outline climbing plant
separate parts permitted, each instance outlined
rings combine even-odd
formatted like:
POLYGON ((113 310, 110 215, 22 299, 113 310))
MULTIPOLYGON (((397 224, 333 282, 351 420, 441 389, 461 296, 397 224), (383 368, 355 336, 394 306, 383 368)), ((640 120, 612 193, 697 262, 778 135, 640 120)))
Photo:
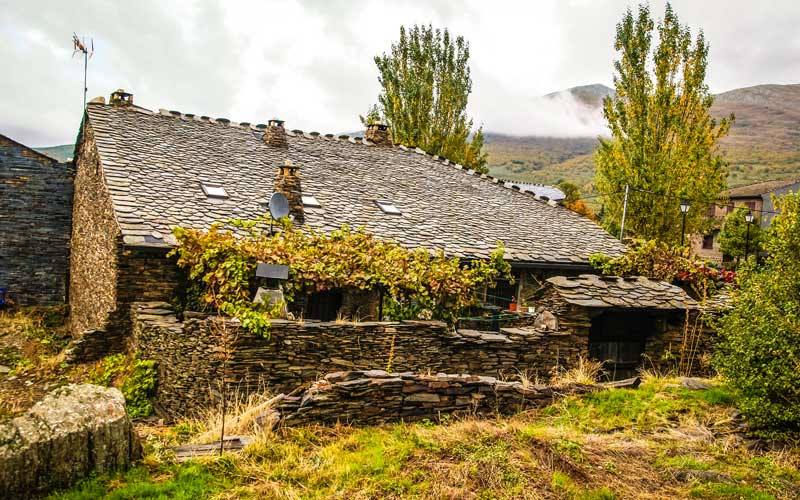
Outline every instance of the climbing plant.
POLYGON ((735 272, 716 269, 703 260, 692 256, 689 249, 670 245, 654 240, 633 240, 629 246, 628 252, 620 256, 613 258, 603 254, 594 254, 589 257, 590 264, 604 274, 620 276, 643 276, 657 280, 678 283, 697 298, 703 298, 713 294, 721 285, 734 282, 735 272))
POLYGON ((178 265, 187 270, 194 296, 198 298, 202 307, 239 318, 246 330, 262 335, 268 332, 269 320, 279 309, 275 305, 255 304, 251 301, 255 268, 259 262, 289 266, 289 278, 284 287, 285 300, 290 303, 303 294, 350 287, 362 290, 382 290, 390 303, 399 304, 392 309, 396 319, 412 316, 424 310, 430 311, 431 317, 453 323, 462 310, 476 303, 478 291, 492 286, 498 277, 510 276, 510 265, 503 259, 504 249, 500 242, 488 259, 465 262, 457 258, 447 258, 441 250, 407 249, 392 241, 379 239, 362 229, 352 229, 346 225, 329 233, 323 233, 309 229, 299 230, 284 221, 276 235, 262 230, 264 220, 247 221, 228 221, 241 231, 235 234, 215 224, 208 231, 180 228, 173 228, 179 245, 173 252, 178 258, 178 265))

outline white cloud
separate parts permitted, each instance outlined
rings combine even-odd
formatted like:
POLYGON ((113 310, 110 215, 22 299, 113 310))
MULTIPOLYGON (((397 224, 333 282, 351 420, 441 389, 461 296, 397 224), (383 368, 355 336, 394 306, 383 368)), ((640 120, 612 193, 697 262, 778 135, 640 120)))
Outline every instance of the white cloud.
MULTIPOLYGON (((261 122, 276 116, 286 120, 289 127, 328 132, 355 130, 359 125, 357 115, 375 101, 379 90, 373 56, 389 50, 401 24, 429 23, 466 37, 470 41, 473 90, 468 111, 485 130, 517 134, 596 135, 605 129, 598 112, 588 113, 569 97, 543 101, 536 96, 578 85, 611 82, 615 25, 630 2, 570 0, 484 2, 480 0, 269 1, 230 2, 145 0, 123 3, 85 0, 72 2, 0 0, 3 72, 0 82, 0 132, 33 145, 73 142, 81 116, 82 63, 71 55, 72 31, 94 38, 97 51, 89 66, 89 96, 106 95, 120 86, 134 93, 136 103, 152 108, 163 107, 239 121, 261 122)), ((746 0, 676 1, 672 4, 682 21, 695 30, 702 26, 711 45, 708 81, 713 92, 760 83, 797 83, 800 79, 800 31, 795 28, 800 15, 800 1, 770 2, 768 6, 746 0)), ((655 16, 663 14, 663 0, 652 0, 655 16)))

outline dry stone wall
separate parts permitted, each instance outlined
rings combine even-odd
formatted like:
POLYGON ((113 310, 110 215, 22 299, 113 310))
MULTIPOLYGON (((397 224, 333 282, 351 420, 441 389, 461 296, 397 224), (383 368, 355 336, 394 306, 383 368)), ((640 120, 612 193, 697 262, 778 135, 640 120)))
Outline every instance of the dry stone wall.
POLYGON ((70 235, 72 219, 73 182, 74 171, 71 164, 58 162, 0 135, 0 288, 6 288, 18 305, 53 305, 66 303, 69 262, 70 235))
POLYGON ((158 362, 158 384, 155 403, 170 417, 186 416, 217 401, 221 371, 222 335, 224 331, 232 339, 225 377, 241 395, 265 389, 275 392, 291 392, 334 371, 384 369, 422 373, 452 373, 513 378, 519 373, 547 376, 555 366, 568 367, 589 352, 586 336, 524 328, 505 328, 500 333, 469 330, 452 331, 444 323, 433 321, 350 323, 304 323, 273 320, 269 338, 257 337, 242 331, 236 322, 187 314, 183 322, 179 321, 168 303, 135 303, 132 308, 133 330, 130 348, 142 352, 142 357, 158 362))
POLYGON ((335 372, 314 383, 303 395, 284 397, 275 408, 281 424, 289 426, 317 423, 326 424, 342 423, 368 425, 397 421, 437 420, 444 415, 474 415, 507 414, 549 405, 557 395, 582 393, 597 390, 597 386, 574 384, 562 387, 549 387, 541 385, 524 385, 519 382, 509 382, 486 376, 438 374, 434 375, 420 375, 409 372, 392 374, 381 370, 335 372))
POLYGON ((56 390, 31 408, 26 414, 0 425, 0 498, 34 498, 52 489, 66 487, 93 472, 102 473, 126 467, 141 454, 139 443, 125 410, 124 399, 119 390, 90 385, 69 385, 56 390))

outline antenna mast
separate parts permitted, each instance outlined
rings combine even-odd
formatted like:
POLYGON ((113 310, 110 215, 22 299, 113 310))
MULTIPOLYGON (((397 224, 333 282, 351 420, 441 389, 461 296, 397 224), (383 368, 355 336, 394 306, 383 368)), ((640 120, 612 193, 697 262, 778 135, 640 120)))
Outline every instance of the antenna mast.
POLYGON ((73 33, 73 56, 79 52, 83 54, 84 60, 84 78, 83 101, 83 108, 85 111, 86 105, 87 90, 88 92, 87 82, 88 60, 93 56, 94 50, 93 39, 90 39, 90 44, 87 48, 85 38, 79 38, 76 33, 73 33))

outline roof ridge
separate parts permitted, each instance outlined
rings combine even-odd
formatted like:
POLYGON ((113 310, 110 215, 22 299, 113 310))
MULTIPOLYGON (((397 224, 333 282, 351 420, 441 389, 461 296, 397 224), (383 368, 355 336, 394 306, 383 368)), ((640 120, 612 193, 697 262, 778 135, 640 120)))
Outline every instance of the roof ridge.
MULTIPOLYGON (((523 190, 514 185, 509 185, 509 181, 492 176, 486 173, 480 174, 475 170, 467 168, 444 157, 426 151, 417 146, 412 146, 399 143, 391 144, 392 148, 401 150, 405 152, 412 152, 430 157, 433 161, 446 166, 451 166, 467 175, 474 175, 478 174, 479 178, 503 188, 525 195, 532 196, 534 200, 544 203, 552 207, 560 207, 559 203, 549 199, 546 200, 531 191, 523 190)), ((225 117, 213 118, 204 115, 198 116, 197 114, 159 108, 157 112, 147 110, 152 116, 157 116, 201 123, 210 123, 234 128, 245 129, 258 132, 263 132, 267 125, 261 123, 254 125, 250 122, 234 122, 225 117)), ((287 136, 315 140, 332 140, 336 142, 346 142, 368 146, 376 145, 364 137, 345 134, 336 134, 328 133, 324 134, 314 131, 307 133, 299 129, 286 130, 287 136)), ((99 105, 127 111, 129 107, 123 107, 97 102, 90 102, 89 105, 99 105)), ((130 110, 142 113, 144 108, 138 110, 130 110)))

